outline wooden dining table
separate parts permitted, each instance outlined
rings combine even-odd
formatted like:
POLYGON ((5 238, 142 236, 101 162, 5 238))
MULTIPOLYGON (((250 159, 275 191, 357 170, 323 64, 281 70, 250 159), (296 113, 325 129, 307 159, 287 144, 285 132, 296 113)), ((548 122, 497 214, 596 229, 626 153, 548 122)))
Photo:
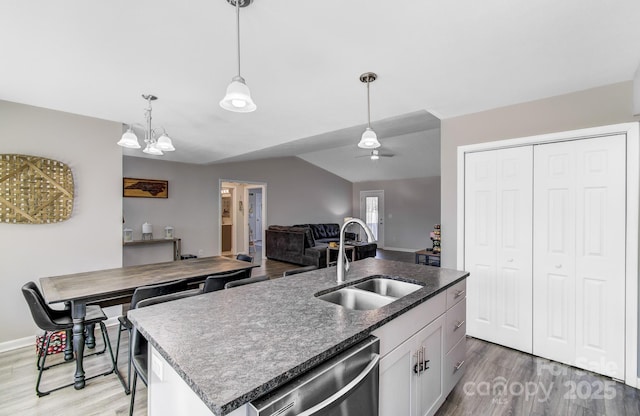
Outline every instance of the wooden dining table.
POLYGON ((251 269, 259 265, 222 256, 213 256, 185 260, 126 267, 39 278, 44 297, 49 304, 70 303, 73 317, 73 349, 75 353, 76 367, 74 378, 74 387, 81 390, 85 385, 85 375, 83 365, 83 357, 85 344, 84 321, 87 304, 96 304, 106 306, 128 303, 136 288, 144 286, 180 280, 186 280, 191 284, 195 285, 204 281, 206 277, 213 274, 251 269))

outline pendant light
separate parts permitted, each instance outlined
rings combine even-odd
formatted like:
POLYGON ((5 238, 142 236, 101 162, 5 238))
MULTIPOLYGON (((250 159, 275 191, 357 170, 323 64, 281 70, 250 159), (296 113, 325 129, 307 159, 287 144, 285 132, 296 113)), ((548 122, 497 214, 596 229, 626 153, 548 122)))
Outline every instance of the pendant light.
POLYGON ((248 6, 252 0, 227 0, 231 5, 235 5, 236 11, 237 46, 237 66, 238 68, 237 75, 232 78, 232 82, 228 85, 225 96, 220 102, 220 106, 227 110, 235 112, 250 112, 255 111, 257 107, 251 97, 249 89, 244 79, 240 74, 240 15, 239 8, 248 6))
POLYGON ((377 79, 377 74, 370 72, 362 74, 359 78, 361 82, 366 83, 367 87, 367 103, 368 125, 361 137, 358 147, 368 149, 374 149, 380 147, 381 145, 377 138, 376 134, 371 127, 370 104, 370 93, 369 84, 377 79))
MULTIPOLYGON (((162 127, 162 134, 152 128, 152 109, 151 102, 157 100, 156 96, 148 94, 141 96, 147 101, 148 106, 145 110, 146 126, 144 126, 145 130, 145 137, 144 141, 146 146, 143 150, 144 153, 152 155, 161 156, 163 155, 163 151, 176 151, 171 139, 162 127)), ((129 125, 128 129, 122 136, 120 140, 117 144, 123 147, 135 149, 141 148, 137 137, 132 128, 132 125, 129 125)))

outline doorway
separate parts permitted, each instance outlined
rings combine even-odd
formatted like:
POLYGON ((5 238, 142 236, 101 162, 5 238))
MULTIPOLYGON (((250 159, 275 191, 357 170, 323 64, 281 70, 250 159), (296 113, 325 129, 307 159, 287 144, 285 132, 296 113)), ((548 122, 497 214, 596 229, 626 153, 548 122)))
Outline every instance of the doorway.
POLYGON ((360 216, 371 230, 377 242, 378 248, 384 248, 384 190, 378 190, 374 191, 360 191, 360 216))
POLYGON ((254 257, 254 262, 260 262, 264 257, 264 229, 263 224, 266 220, 266 183, 232 180, 220 180, 219 184, 220 198, 219 212, 220 214, 218 240, 219 251, 221 255, 234 256, 240 253, 248 254, 254 257))
POLYGON ((256 261, 257 260, 262 258, 263 239, 263 187, 247 187, 247 193, 248 225, 248 233, 247 240, 249 255, 254 255, 256 261))

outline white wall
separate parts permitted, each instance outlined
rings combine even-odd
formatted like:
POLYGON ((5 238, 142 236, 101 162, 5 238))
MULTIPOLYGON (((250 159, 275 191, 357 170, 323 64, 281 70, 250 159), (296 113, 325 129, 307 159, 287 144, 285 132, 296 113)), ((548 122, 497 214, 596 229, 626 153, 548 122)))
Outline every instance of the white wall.
POLYGON ((353 217, 360 217, 360 192, 370 190, 384 190, 385 227, 384 232, 385 247, 409 250, 413 251, 432 247, 429 234, 433 229, 433 225, 440 223, 440 177, 422 178, 382 181, 361 182, 353 184, 353 217))
POLYGON ((113 122, 3 101, 0 101, 0 153, 17 153, 44 157, 58 160, 69 165, 73 173, 75 184, 75 199, 73 213, 69 220, 55 224, 0 224, 0 348, 9 341, 33 335, 37 332, 28 308, 20 290, 22 285, 31 280, 37 282, 39 277, 65 274, 117 267, 121 266, 121 248, 122 240, 121 227, 122 157, 120 148, 115 144, 122 133, 121 124, 113 122))
MULTIPOLYGON (((219 255, 219 225, 221 218, 219 210, 219 180, 266 183, 267 218, 263 225, 277 224, 286 225, 298 223, 331 222, 341 222, 343 217, 351 212, 352 184, 345 180, 298 158, 293 157, 211 165, 195 165, 143 158, 124 157, 123 176, 150 179, 169 180, 169 199, 123 198, 123 206, 126 225, 134 230, 134 239, 141 239, 141 224, 147 221, 154 225, 154 237, 158 238, 166 225, 174 226, 176 237, 182 238, 182 252, 201 256, 219 255)), ((143 264, 171 260, 170 246, 124 247, 124 265, 143 264)), ((238 251, 246 251, 241 244, 241 238, 237 238, 238 251)), ((236 221, 246 221, 245 217, 236 212, 236 221)), ((238 198, 244 193, 238 187, 238 198)), ((244 201, 245 213, 248 205, 244 201)))
POLYGON ((441 142, 442 234, 442 267, 456 268, 457 200, 456 196, 457 176, 457 147, 463 145, 536 135, 632 121, 640 119, 632 116, 632 99, 633 83, 628 81, 564 95, 510 106, 443 120, 441 124, 442 138, 441 142))

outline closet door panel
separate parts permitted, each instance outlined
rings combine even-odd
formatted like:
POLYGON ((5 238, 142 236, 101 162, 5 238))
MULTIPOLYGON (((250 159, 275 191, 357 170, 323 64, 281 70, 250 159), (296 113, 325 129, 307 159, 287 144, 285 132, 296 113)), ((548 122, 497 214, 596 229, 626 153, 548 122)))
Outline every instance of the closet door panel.
POLYGON ((533 241, 533 257, 535 261, 533 267, 533 354, 569 364, 573 364, 575 353, 575 196, 574 190, 575 172, 575 156, 573 152, 573 141, 534 146, 534 203, 533 226, 535 230, 533 241))
POLYGON ((532 208, 533 153, 532 146, 497 150, 497 205, 496 262, 497 266, 496 287, 496 339, 500 344, 530 353, 532 352, 532 208))
POLYGON ((625 231, 625 213, 626 141, 623 135, 574 142, 576 157, 576 308, 576 366, 620 379, 624 379, 625 231))
POLYGON ((495 342, 494 335, 495 306, 496 242, 496 157, 495 152, 468 153, 465 157, 465 269, 471 273, 467 281, 467 334, 482 339, 495 342))

